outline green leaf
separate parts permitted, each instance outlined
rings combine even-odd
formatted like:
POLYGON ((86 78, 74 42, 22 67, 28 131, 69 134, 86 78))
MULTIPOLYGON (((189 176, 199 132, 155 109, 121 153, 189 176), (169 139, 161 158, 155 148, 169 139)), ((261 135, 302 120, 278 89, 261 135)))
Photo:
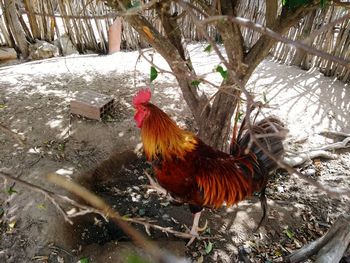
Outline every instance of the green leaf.
POLYGON ((198 88, 198 87, 201 82, 200 80, 193 80, 191 83, 191 85, 198 88))
POLYGON ((1 109, 8 107, 4 104, 0 104, 0 109, 1 109))
POLYGON ((4 214, 5 210, 1 207, 0 208, 0 216, 1 218, 4 214))
POLYGON ((127 214, 126 214, 122 216, 122 219, 125 220, 129 219, 131 217, 127 214))
POLYGON ((170 202, 161 202, 160 205, 165 207, 169 206, 170 202))
POLYGON ((146 212, 145 209, 141 208, 141 210, 140 208, 138 212, 140 216, 144 216, 146 212))
POLYGON ((38 203, 37 208, 42 210, 46 210, 46 209, 45 205, 41 203, 42 204, 39 204, 38 203))
POLYGON ((222 66, 220 66, 220 65, 216 67, 216 72, 219 72, 224 80, 227 80, 228 74, 227 70, 224 70, 222 66))
POLYGON ((285 233, 288 237, 288 238, 292 239, 294 237, 294 233, 290 230, 288 228, 284 230, 283 233, 285 233))
POLYGON ((206 46, 204 50, 204 52, 210 53, 212 50, 212 45, 210 44, 206 46))
POLYGON ((205 250, 206 254, 208 254, 212 251, 213 247, 213 242, 212 244, 209 240, 208 244, 205 244, 205 250))
POLYGON ((208 227, 206 228, 204 233, 211 234, 211 230, 210 227, 208 227))
POLYGON ((13 193, 17 193, 17 192, 14 188, 14 185, 12 186, 5 191, 10 195, 15 194, 13 193))
POLYGON ((85 258, 81 258, 78 262, 79 263, 89 263, 90 261, 88 257, 83 257, 85 258))
POLYGON ((151 82, 157 78, 158 74, 158 72, 155 67, 151 66, 150 73, 150 82, 151 82))
POLYGON ((266 92, 263 92, 263 101, 266 105, 268 102, 266 95, 266 92))
POLYGON ((63 152, 65 149, 65 144, 63 143, 59 143, 57 147, 58 150, 63 152))
POLYGON ((237 116, 235 121, 240 121, 242 119, 243 113, 244 112, 240 111, 237 116))
POLYGON ((282 5, 287 7, 288 9, 292 10, 297 8, 311 3, 313 1, 311 0, 282 0, 282 5))
POLYGON ((135 8, 136 7, 140 7, 141 5, 141 1, 139 0, 134 0, 133 3, 133 7, 135 8))
POLYGON ((281 257, 282 256, 282 252, 280 250, 276 250, 274 253, 276 257, 281 257))
POLYGON ((141 5, 141 4, 140 0, 132 0, 130 1, 129 1, 127 5, 127 9, 132 8, 140 7, 141 5))

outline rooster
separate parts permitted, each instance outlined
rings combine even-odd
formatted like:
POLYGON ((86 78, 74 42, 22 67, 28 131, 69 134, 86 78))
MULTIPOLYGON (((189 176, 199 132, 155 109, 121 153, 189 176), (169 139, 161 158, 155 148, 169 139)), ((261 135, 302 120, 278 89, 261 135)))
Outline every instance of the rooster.
MULTIPOLYGON (((152 164, 157 181, 177 202, 189 204, 190 210, 194 216, 193 224, 190 232, 193 236, 187 245, 191 244, 198 234, 198 225, 201 213, 204 207, 209 208, 218 208, 224 205, 231 206, 258 192, 260 196, 261 205, 263 210, 263 215, 258 226, 262 223, 265 217, 267 204, 265 194, 265 190, 269 174, 278 166, 260 147, 251 142, 251 136, 247 128, 247 121, 244 119, 237 135, 232 138, 229 154, 212 148, 191 132, 181 129, 166 113, 150 102, 151 94, 150 89, 142 89, 133 97, 133 105, 136 111, 134 117, 137 127, 141 129, 141 136, 146 157, 152 164)), ((278 160, 283 153, 284 128, 282 123, 274 117, 269 117, 252 124, 252 129, 257 136, 259 143, 278 160)))

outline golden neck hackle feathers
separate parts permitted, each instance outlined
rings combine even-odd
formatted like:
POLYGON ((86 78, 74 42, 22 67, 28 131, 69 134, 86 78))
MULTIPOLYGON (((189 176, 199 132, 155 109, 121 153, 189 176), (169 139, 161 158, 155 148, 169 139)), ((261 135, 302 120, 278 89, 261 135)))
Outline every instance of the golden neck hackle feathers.
POLYGON ((183 130, 178 127, 175 122, 168 117, 165 113, 153 104, 150 103, 146 105, 150 112, 148 116, 144 120, 141 131, 141 134, 145 152, 148 160, 154 160, 160 156, 164 159, 171 159, 175 157, 183 159, 186 154, 194 149, 197 143, 195 136, 191 133, 183 130))

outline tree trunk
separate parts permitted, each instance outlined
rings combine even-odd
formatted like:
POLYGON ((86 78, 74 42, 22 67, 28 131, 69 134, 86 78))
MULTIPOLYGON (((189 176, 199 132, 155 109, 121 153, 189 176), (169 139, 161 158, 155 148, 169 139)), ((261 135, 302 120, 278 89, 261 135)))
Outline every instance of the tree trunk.
POLYGON ((237 90, 230 89, 225 92, 224 91, 217 94, 211 107, 209 114, 205 115, 205 113, 198 123, 199 131, 198 135, 201 139, 209 144, 215 148, 226 151, 228 150, 228 141, 231 129, 231 118, 238 104, 241 92, 237 90))
POLYGON ((9 26, 13 36, 14 36, 16 46, 21 53, 23 57, 23 58, 27 58, 29 54, 28 44, 26 38, 25 34, 18 18, 17 11, 15 4, 15 0, 4 0, 5 12, 5 14, 9 23, 10 23, 9 26))
MULTIPOLYGON (((307 70, 309 69, 311 65, 310 64, 308 60, 308 56, 306 51, 298 49, 292 61, 292 65, 300 66, 302 69, 307 70)), ((307 18, 303 29, 300 38, 305 40, 310 33, 312 29, 317 12, 315 9, 307 18)), ((315 40, 313 39, 308 39, 306 43, 310 45, 315 40)))

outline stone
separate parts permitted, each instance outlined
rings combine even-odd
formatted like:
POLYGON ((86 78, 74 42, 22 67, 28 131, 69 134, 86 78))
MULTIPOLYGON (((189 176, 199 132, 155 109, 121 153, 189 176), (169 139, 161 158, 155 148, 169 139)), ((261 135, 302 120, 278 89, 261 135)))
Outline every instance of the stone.
POLYGON ((37 40, 36 39, 36 43, 29 46, 30 57, 31 59, 36 60, 45 59, 54 57, 59 56, 59 50, 56 46, 45 41, 37 40))
POLYGON ((63 56, 74 55, 78 55, 79 53, 78 51, 70 39, 68 35, 68 34, 64 33, 66 34, 61 35, 56 41, 55 39, 55 44, 56 46, 60 45, 62 49, 62 52, 63 56))
POLYGON ((4 47, 0 47, 0 61, 4 61, 17 59, 17 54, 14 48, 4 47))

